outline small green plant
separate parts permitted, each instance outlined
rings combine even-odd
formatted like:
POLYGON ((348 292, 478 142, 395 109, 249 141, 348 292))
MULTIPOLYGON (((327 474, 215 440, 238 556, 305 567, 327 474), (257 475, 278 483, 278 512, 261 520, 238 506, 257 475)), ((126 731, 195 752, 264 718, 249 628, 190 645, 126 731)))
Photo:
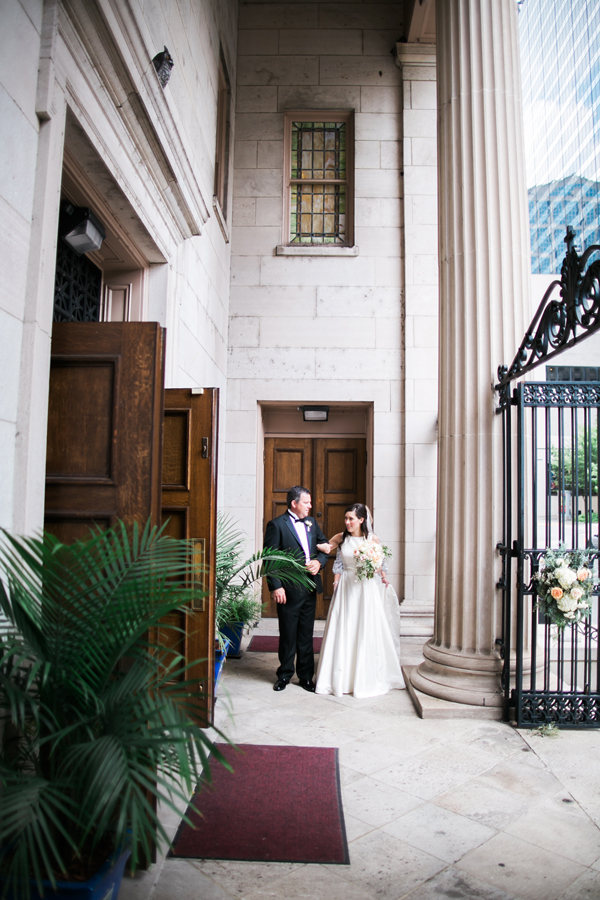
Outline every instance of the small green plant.
POLYGON ((558 737, 560 734, 560 730, 555 723, 546 723, 533 731, 533 734, 542 737, 558 737))

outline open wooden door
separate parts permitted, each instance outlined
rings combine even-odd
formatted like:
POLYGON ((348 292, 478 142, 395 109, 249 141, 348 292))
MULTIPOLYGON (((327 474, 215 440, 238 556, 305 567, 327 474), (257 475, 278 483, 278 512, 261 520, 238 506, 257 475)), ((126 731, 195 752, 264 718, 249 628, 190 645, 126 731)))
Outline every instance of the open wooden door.
POLYGON ((202 660, 188 671, 188 677, 197 679, 203 707, 201 726, 212 725, 214 704, 215 573, 216 555, 216 504, 218 413, 219 388, 201 389, 166 389, 165 395, 162 491, 162 521, 167 523, 167 533, 174 537, 192 539, 206 597, 192 611, 174 613, 168 620, 180 630, 166 629, 161 636, 164 641, 188 660, 202 660))
POLYGON ((54 323, 52 336, 48 422, 45 510, 45 527, 65 543, 88 536, 90 526, 110 527, 119 519, 130 525, 136 519, 142 526, 149 518, 157 525, 160 518, 160 489, 162 417, 164 367, 164 330, 156 323, 54 323))

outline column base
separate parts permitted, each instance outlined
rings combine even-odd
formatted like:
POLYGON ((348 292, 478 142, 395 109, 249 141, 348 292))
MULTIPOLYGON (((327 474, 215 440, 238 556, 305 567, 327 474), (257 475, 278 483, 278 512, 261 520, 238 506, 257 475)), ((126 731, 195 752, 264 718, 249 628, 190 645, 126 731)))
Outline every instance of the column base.
POLYGON ((485 708, 503 708, 503 695, 500 682, 502 663, 497 656, 477 656, 441 648, 430 640, 423 648, 424 661, 411 673, 411 684, 415 690, 435 698, 453 703, 485 708))
POLYGON ((490 706, 479 706, 443 700, 417 690, 412 683, 412 673, 416 670, 417 666, 402 666, 402 670, 407 689, 417 713, 421 719, 444 719, 467 718, 493 720, 500 721, 503 716, 503 708, 490 706))

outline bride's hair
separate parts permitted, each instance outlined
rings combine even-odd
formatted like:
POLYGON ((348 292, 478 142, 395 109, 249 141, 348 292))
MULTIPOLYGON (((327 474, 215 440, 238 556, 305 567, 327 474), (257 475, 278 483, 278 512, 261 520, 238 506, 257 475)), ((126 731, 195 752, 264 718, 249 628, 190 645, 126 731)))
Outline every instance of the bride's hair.
MULTIPOLYGON (((363 520, 360 527, 363 535, 368 538, 369 533, 368 522, 369 517, 367 507, 361 503, 353 503, 344 510, 345 513, 350 512, 354 512, 357 518, 363 520)), ((342 538, 341 543, 343 543, 347 537, 351 535, 345 527, 342 538)))

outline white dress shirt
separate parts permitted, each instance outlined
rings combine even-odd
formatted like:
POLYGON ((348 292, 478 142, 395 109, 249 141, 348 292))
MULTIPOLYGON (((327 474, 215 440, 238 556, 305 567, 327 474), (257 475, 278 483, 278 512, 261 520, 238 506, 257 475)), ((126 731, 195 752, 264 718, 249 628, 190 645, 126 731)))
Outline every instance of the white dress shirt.
POLYGON ((310 562, 310 550, 306 528, 303 522, 299 520, 295 513, 288 509, 288 513, 291 519, 299 540, 304 551, 307 563, 310 562))

